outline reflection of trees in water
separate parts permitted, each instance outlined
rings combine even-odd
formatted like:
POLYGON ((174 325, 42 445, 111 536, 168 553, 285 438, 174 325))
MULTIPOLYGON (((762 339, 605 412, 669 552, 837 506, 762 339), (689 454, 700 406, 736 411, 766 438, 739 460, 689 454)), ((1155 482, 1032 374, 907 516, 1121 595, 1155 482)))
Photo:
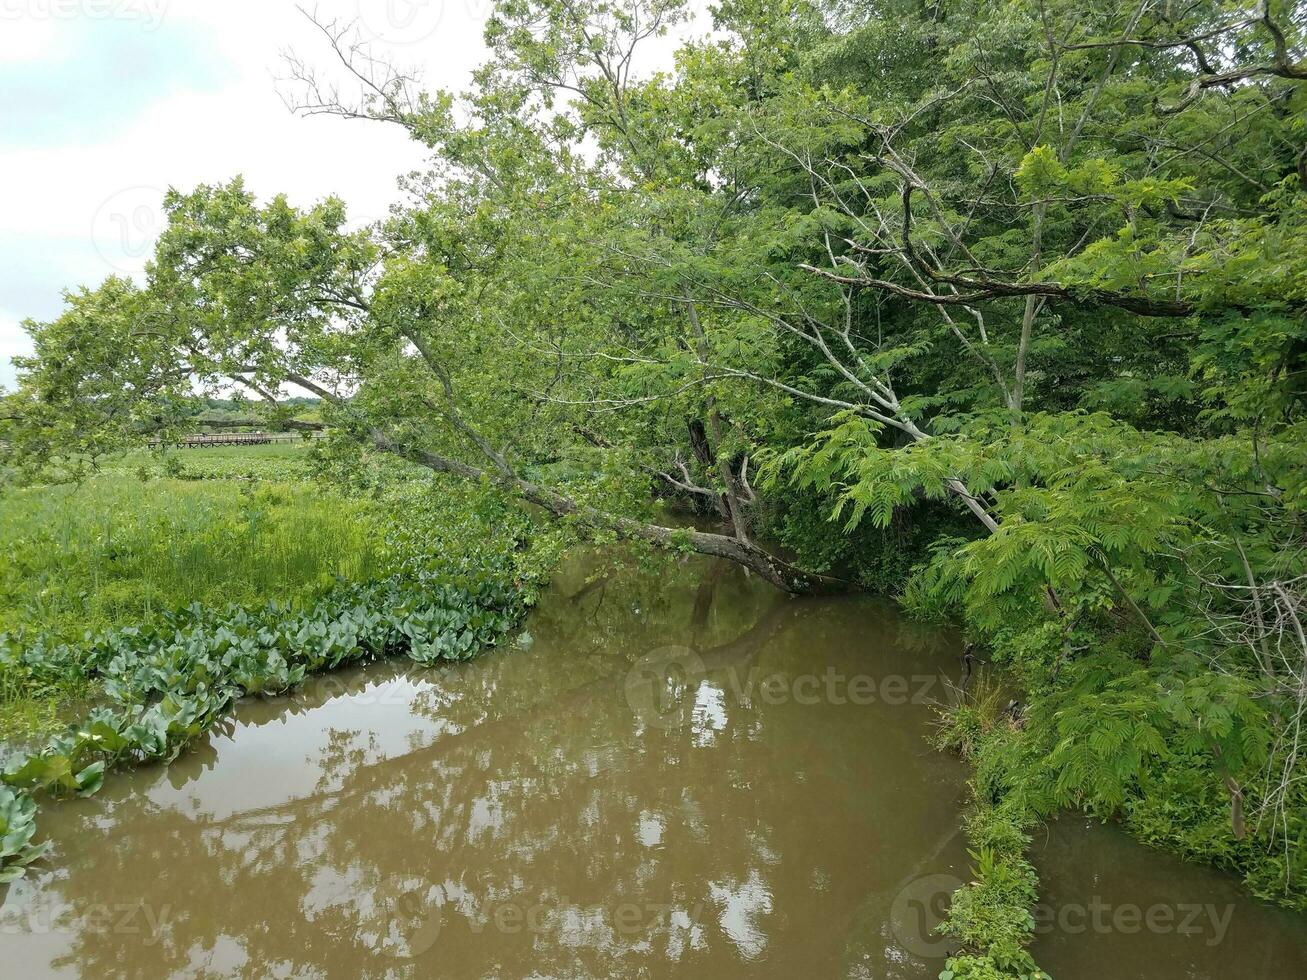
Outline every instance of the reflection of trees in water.
MULTIPOLYGON (((697 562, 655 575, 624 570, 591 584, 567 582, 531 616, 534 645, 437 670, 407 711, 438 718, 447 731, 433 742, 380 762, 366 732, 344 725, 330 730, 325 750, 310 762, 321 775, 311 795, 219 820, 193 817, 155 802, 122 778, 99 800, 68 808, 57 834, 77 866, 49 890, 76 908, 141 899, 170 912, 170 930, 151 946, 142 937, 83 933, 57 963, 96 977, 220 973, 383 977, 399 964, 369 948, 388 927, 373 899, 401 887, 436 906, 441 931, 414 975, 598 976, 644 970, 729 969, 756 955, 780 976, 807 973, 826 955, 833 973, 853 911, 911 867, 914 833, 925 839, 952 823, 944 805, 958 795, 954 772, 928 757, 912 730, 878 708, 850 710, 762 704, 756 696, 731 691, 732 678, 868 657, 903 671, 917 658, 877 648, 909 646, 888 610, 871 603, 837 599, 791 600, 730 570, 697 562), (650 728, 625 700, 623 682, 629 666, 651 648, 679 643, 697 650, 707 673, 699 692, 718 693, 724 718, 699 715, 686 727, 650 728), (543 913, 544 931, 499 929, 493 917, 506 906, 543 913), (630 930, 617 929, 620 905, 638 910, 630 930)), ((350 694, 411 667, 382 667, 337 677, 331 689, 350 694)), ((167 776, 178 791, 213 764, 202 748, 167 776)), ((272 705, 242 715, 242 724, 272 718, 280 706, 272 705)), ((938 639, 921 634, 919 647, 938 662, 938 639)), ((311 692, 285 710, 311 710, 311 692)))

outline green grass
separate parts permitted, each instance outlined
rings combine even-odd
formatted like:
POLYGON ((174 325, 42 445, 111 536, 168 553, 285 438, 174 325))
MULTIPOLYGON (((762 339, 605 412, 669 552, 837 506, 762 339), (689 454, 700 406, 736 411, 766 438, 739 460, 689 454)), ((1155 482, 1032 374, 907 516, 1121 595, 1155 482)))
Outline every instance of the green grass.
MULTIPOLYGON (((282 482, 306 462, 304 446, 266 446, 196 450, 187 454, 195 468, 260 467, 263 475, 256 483, 240 479, 138 479, 131 461, 84 484, 10 489, 0 495, 0 551, 8 559, 0 565, 0 631, 50 634, 66 640, 148 620, 157 613, 197 603, 208 606, 255 605, 319 593, 339 580, 362 582, 377 577, 384 563, 375 505, 319 491, 307 482, 282 482)), ((85 683, 70 681, 54 688, 34 684, 19 666, 0 663, 0 739, 52 729, 68 708, 94 694, 85 683)))
POLYGON ((313 445, 304 439, 292 442, 247 446, 219 446, 194 449, 171 449, 164 455, 143 450, 128 454, 108 464, 111 471, 158 476, 167 475, 182 479, 235 479, 295 482, 311 479, 309 455, 313 445))
POLYGON ((0 743, 13 743, 14 747, 20 748, 37 740, 39 736, 55 732, 70 719, 80 713, 81 708, 98 700, 99 690, 95 683, 85 678, 67 678, 55 683, 35 683, 26 672, 0 663, 0 743))
POLYGON ((330 584, 337 577, 360 581, 375 572, 376 547, 369 505, 318 492, 306 485, 274 482, 244 487, 231 481, 154 480, 144 483, 131 476, 109 474, 81 486, 43 487, 13 491, 0 499, 0 547, 10 558, 0 573, 0 629, 35 628, 69 635, 132 622, 157 611, 200 602, 211 605, 266 601, 330 584))

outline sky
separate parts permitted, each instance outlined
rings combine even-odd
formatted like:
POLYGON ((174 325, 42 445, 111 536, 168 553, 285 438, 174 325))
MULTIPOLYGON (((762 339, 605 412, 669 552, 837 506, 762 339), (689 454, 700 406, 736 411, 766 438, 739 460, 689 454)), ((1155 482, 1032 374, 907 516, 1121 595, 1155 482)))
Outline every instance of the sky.
MULTIPOLYGON (((298 118, 285 107, 282 52, 291 50, 311 63, 330 66, 326 42, 291 0, 0 0, 0 388, 14 385, 11 357, 31 349, 19 325, 24 318, 50 319, 59 314, 63 289, 95 285, 111 274, 139 277, 161 225, 161 197, 170 185, 182 190, 243 175, 248 189, 263 198, 284 191, 294 204, 307 205, 332 193, 341 196, 359 221, 382 216, 400 196, 396 178, 423 165, 424 153, 397 126, 327 117, 298 118)), ((352 20, 361 34, 396 63, 420 67, 427 88, 466 89, 470 71, 485 57, 480 34, 492 0, 307 0, 320 19, 352 20)))

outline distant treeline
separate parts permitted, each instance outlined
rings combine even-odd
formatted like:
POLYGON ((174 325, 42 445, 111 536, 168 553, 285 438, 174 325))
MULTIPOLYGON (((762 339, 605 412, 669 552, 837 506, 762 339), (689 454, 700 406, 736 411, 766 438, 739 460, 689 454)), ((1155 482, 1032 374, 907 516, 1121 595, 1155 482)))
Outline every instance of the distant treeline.
MULTIPOLYGON (((260 404, 244 399, 205 398, 196 401, 191 416, 203 431, 216 428, 226 431, 238 428, 279 430, 284 427, 268 421, 260 404), (248 426, 237 426, 232 423, 248 421, 248 426)), ((278 409, 285 417, 301 421, 320 421, 321 399, 313 397, 290 397, 277 400, 278 409)))

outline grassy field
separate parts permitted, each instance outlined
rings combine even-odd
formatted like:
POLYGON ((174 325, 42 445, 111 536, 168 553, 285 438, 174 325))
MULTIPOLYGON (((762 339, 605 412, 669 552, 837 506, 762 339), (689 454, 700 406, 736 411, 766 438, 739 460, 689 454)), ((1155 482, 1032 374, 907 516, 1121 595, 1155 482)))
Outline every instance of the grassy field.
MULTIPOLYGON (((137 471, 162 472, 159 461, 145 454, 122 460, 115 468, 83 484, 12 489, 0 494, 0 549, 9 559, 0 566, 0 632, 44 633, 71 640, 110 628, 146 621, 157 612, 199 603, 206 606, 249 605, 318 593, 340 580, 360 582, 376 577, 381 558, 375 505, 317 489, 307 479, 307 446, 293 444, 252 447, 219 447, 178 452, 182 468, 167 467, 175 476, 142 479, 137 471)), ((77 685, 57 691, 34 689, 15 670, 0 664, 0 735, 52 726, 62 704, 83 699, 88 692, 77 685)))
POLYGON ((169 474, 182 479, 220 479, 224 478, 292 482, 309 479, 310 475, 309 453, 312 445, 309 441, 295 441, 246 446, 216 446, 193 449, 172 449, 163 457, 146 450, 131 453, 110 464, 112 470, 159 475, 169 474))

